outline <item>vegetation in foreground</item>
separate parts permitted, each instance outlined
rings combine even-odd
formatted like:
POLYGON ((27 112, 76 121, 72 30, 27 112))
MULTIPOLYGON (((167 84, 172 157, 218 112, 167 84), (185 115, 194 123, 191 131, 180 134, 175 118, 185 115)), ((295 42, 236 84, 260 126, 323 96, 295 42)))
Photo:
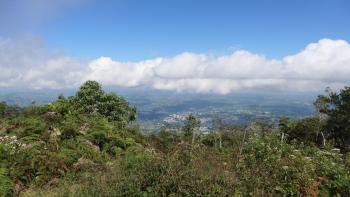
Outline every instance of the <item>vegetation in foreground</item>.
POLYGON ((279 127, 274 127, 260 121, 253 122, 245 128, 232 125, 225 125, 219 119, 214 122, 216 129, 210 133, 203 135, 196 132, 200 122, 194 115, 188 116, 180 134, 164 128, 161 132, 143 136, 134 122, 136 115, 136 109, 128 104, 125 99, 112 93, 105 93, 97 82, 88 81, 79 90, 76 95, 68 98, 61 96, 51 104, 39 106, 33 105, 23 108, 0 103, 0 196, 350 196, 350 88, 346 87, 338 93, 328 91, 327 95, 319 96, 315 103, 317 111, 314 116, 298 120, 290 120, 286 117, 281 117, 279 127))

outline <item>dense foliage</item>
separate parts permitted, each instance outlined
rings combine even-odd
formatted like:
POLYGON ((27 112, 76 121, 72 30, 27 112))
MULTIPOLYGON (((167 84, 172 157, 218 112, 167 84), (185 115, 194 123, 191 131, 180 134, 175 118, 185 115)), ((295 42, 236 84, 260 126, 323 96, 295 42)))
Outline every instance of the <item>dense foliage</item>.
POLYGON ((349 149, 350 143, 350 87, 346 87, 339 92, 341 93, 331 92, 327 97, 319 97, 319 99, 323 98, 326 102, 325 108, 323 109, 325 114, 327 114, 329 118, 327 122, 327 128, 329 137, 335 140, 336 145, 344 149, 349 149))
POLYGON ((349 87, 340 92, 319 97, 316 103, 318 111, 314 116, 299 120, 291 120, 283 116, 278 127, 259 121, 253 122, 245 128, 232 125, 225 125, 221 120, 215 120, 215 130, 206 134, 199 133, 200 120, 194 115, 188 116, 183 127, 177 131, 164 128, 160 132, 147 135, 141 134, 135 120, 136 110, 123 98, 111 93, 105 93, 97 82, 87 81, 74 96, 67 98, 60 96, 55 102, 40 106, 33 105, 23 108, 0 103, 0 196, 218 196, 350 196, 350 156, 347 152, 349 135, 349 87))

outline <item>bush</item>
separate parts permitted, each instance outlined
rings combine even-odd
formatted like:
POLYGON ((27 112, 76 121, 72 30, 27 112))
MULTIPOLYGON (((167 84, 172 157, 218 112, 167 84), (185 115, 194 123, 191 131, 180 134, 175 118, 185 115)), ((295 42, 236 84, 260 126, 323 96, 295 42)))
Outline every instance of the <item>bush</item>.
POLYGON ((9 178, 8 170, 7 168, 0 166, 0 196, 11 196, 11 195, 14 191, 13 192, 14 184, 14 183, 10 177, 9 178))

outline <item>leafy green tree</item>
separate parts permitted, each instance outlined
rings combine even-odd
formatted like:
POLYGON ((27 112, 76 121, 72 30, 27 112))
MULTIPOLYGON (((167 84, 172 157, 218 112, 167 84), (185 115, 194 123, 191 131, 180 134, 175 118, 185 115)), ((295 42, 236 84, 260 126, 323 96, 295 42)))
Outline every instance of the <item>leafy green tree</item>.
POLYGON ((201 136, 201 143, 209 147, 215 147, 215 148, 219 146, 220 149, 222 146, 221 135, 220 137, 221 133, 217 132, 212 132, 208 134, 206 134, 201 136))
POLYGON ((195 138, 195 133, 196 129, 200 126, 200 121, 197 117, 192 114, 191 114, 186 117, 186 118, 183 129, 184 133, 184 138, 189 142, 191 141, 192 144, 194 144, 195 138))
MULTIPOLYGON (((317 136, 320 140, 323 147, 324 146, 326 145, 326 137, 327 139, 326 132, 326 124, 328 119, 328 115, 325 112, 329 104, 328 103, 328 98, 324 96, 318 96, 318 97, 314 103, 314 104, 316 111, 315 116, 318 122, 317 129, 317 136)), ((331 91, 327 88, 326 91, 327 92, 331 91)))
POLYGON ((13 106, 9 105, 5 102, 0 102, 0 118, 9 117, 14 117, 18 116, 21 112, 21 108, 17 106, 13 106))
POLYGON ((78 109, 82 112, 90 114, 92 113, 96 113, 100 110, 98 108, 103 97, 105 93, 102 89, 101 85, 98 82, 94 81, 86 81, 79 89, 76 93, 74 98, 73 99, 74 103, 78 109))
MULTIPOLYGON (((222 148, 222 134, 224 130, 224 126, 225 127, 223 119, 219 117, 217 117, 213 119, 213 123, 212 123, 214 128, 216 131, 218 137, 219 143, 219 148, 222 148)), ((215 141, 215 148, 216 146, 216 139, 215 141)))
POLYGON ((0 102, 0 117, 4 117, 6 115, 7 105, 5 102, 0 102))
POLYGON ((334 139, 337 146, 343 149, 348 149, 350 145, 350 87, 346 87, 338 92, 340 93, 335 92, 331 92, 325 96, 319 96, 319 99, 323 99, 325 103, 324 107, 322 108, 322 112, 328 115, 327 125, 326 128, 328 132, 329 138, 334 139))
POLYGON ((62 115, 64 115, 70 113, 73 109, 72 110, 72 105, 70 101, 62 95, 60 95, 56 101, 48 105, 50 111, 54 111, 60 113, 62 115))
POLYGON ((317 113, 316 112, 316 116, 311 117, 307 117, 303 119, 297 120, 291 120, 287 117, 282 116, 279 121, 279 130, 281 133, 281 140, 282 142, 285 138, 289 141, 293 141, 292 140, 306 144, 314 144, 320 146, 325 146, 326 141, 324 133, 324 120, 319 117, 322 116, 317 113))
POLYGON ((270 124, 264 120, 260 119, 258 119, 254 121, 249 124, 246 129, 250 132, 256 133, 254 132, 259 132, 263 134, 265 134, 269 132, 271 132, 272 128, 273 128, 271 124, 270 124))
POLYGON ((109 121, 118 123, 119 127, 125 127, 127 124, 136 119, 136 108, 130 105, 124 98, 117 95, 113 93, 105 93, 102 89, 101 85, 95 81, 86 81, 80 88, 74 97, 71 98, 71 101, 77 110, 80 112, 88 114, 99 114, 109 119, 109 121))
POLYGON ((288 117, 284 116, 282 116, 282 118, 281 116, 279 120, 279 124, 278 126, 281 133, 281 141, 283 141, 286 133, 290 130, 289 129, 288 125, 290 121, 288 117))
POLYGON ((317 144, 318 142, 318 127, 319 123, 317 118, 313 117, 310 117, 299 120, 290 121, 285 129, 285 131, 287 135, 288 140, 295 140, 299 142, 302 142, 306 144, 317 144))
POLYGON ((98 112, 109 119, 109 121, 115 121, 119 122, 123 125, 125 125, 132 121, 136 120, 136 108, 129 105, 129 104, 124 98, 120 97, 113 93, 107 93, 109 94, 104 94, 98 106, 98 112))

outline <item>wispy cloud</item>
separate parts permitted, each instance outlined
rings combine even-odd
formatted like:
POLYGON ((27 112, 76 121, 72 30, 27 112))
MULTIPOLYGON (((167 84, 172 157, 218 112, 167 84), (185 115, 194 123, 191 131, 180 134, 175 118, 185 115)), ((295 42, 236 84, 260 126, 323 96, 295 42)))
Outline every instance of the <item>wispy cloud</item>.
POLYGON ((343 86, 350 82, 350 44, 343 40, 322 39, 316 43, 311 43, 298 53, 279 59, 269 59, 259 54, 255 54, 248 51, 239 50, 225 56, 216 56, 209 54, 200 54, 185 52, 170 58, 161 57, 137 62, 122 62, 106 57, 100 57, 92 60, 86 61, 60 54, 51 54, 40 41, 35 39, 14 40, 10 39, 0 39, 0 86, 8 87, 53 88, 61 88, 77 86, 86 80, 90 79, 99 81, 105 85, 131 87, 144 85, 158 89, 182 91, 209 92, 224 94, 240 89, 263 88, 289 89, 300 90, 319 90, 327 86, 343 86))
POLYGON ((0 0, 0 32, 10 34, 26 32, 29 32, 31 28, 33 28, 51 19, 67 9, 81 4, 89 0, 0 0))

